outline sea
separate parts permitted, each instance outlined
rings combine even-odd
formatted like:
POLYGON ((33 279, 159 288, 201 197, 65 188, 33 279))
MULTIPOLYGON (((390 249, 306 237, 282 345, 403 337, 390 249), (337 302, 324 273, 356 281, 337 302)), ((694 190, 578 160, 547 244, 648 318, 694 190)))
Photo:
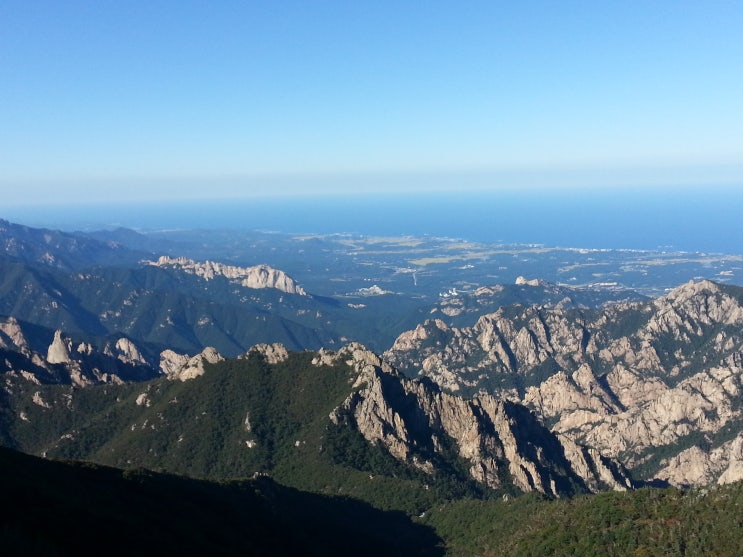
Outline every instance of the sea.
POLYGON ((0 208, 0 218, 27 225, 72 231, 122 227, 143 231, 183 229, 245 229, 303 234, 345 233, 368 236, 432 236, 501 244, 536 244, 545 246, 596 249, 623 249, 743 254, 743 186, 710 187, 706 188, 600 188, 487 191, 430 192, 371 194, 339 194, 247 197, 243 198, 186 200, 176 198, 146 203, 142 202, 16 206, 0 208))

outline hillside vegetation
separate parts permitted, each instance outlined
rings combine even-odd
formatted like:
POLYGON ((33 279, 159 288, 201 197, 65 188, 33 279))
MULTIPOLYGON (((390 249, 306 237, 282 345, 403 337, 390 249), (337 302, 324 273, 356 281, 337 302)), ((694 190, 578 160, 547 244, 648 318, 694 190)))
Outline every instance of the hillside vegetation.
POLYGON ((330 422, 329 416, 351 392, 356 373, 345 363, 318 366, 311 363, 313 353, 294 353, 284 362, 269 364, 258 354, 209 366, 204 375, 186 382, 157 379, 149 382, 91 386, 81 389, 66 385, 38 385, 19 379, 0 408, 5 444, 23 451, 52 458, 87 460, 121 468, 141 467, 218 481, 267 475, 285 485, 321 493, 355 496, 383 509, 395 509, 417 514, 441 500, 459 496, 480 494, 483 490, 467 477, 466 470, 444 469, 430 476, 395 459, 381 446, 368 443, 354 427, 330 422))
POLYGON ((217 483, 153 472, 139 468, 125 471, 91 464, 47 461, 0 448, 0 540, 4 555, 75 555, 102 552, 113 555, 209 554, 214 555, 282 555, 519 556, 627 556, 631 557, 738 556, 743 543, 743 482, 709 490, 643 489, 633 492, 592 495, 563 500, 549 500, 534 494, 511 498, 480 500, 468 498, 439 503, 422 516, 411 518, 406 513, 382 511, 353 498, 312 494, 283 486, 268 478, 217 483))
POLYGON ((447 554, 455 556, 480 555, 485 557, 610 556, 654 557, 699 556, 740 557, 743 546, 743 482, 737 483, 708 490, 646 489, 622 493, 605 493, 562 500, 547 501, 535 495, 527 495, 506 501, 484 501, 462 500, 440 506, 430 512, 423 522, 434 527, 439 535, 447 541, 447 554))
POLYGON ((139 469, 125 471, 83 463, 66 463, 47 461, 0 448, 0 545, 4 556, 67 555, 301 555, 387 555, 396 556, 443 555, 442 544, 430 527, 416 524, 402 513, 380 511, 367 504, 350 498, 315 495, 282 486, 265 477, 248 481, 220 483, 201 481, 139 469))

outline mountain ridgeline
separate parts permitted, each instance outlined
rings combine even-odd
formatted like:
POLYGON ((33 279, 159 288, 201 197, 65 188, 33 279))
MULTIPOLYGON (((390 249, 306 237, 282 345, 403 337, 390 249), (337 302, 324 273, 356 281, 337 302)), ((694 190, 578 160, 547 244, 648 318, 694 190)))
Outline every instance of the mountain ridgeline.
MULTIPOLYGON (((159 354, 167 349, 193 354, 212 346, 225 356, 237 356, 255 344, 280 342, 291 349, 314 349, 343 345, 350 339, 363 341, 381 350, 403 330, 419 321, 421 301, 404 298, 389 300, 366 296, 340 299, 309 294, 294 278, 264 263, 244 267, 164 255, 129 249, 114 241, 102 242, 89 237, 29 228, 0 221, 0 302, 0 315, 79 337, 87 337, 101 349, 111 336, 134 339, 143 355, 156 368, 159 354)), ((134 242, 141 248, 145 241, 134 242)))
POLYGON ((480 317, 473 326, 457 328, 432 319, 401 335, 383 357, 409 376, 425 376, 445 390, 464 394, 484 391, 527 405, 555 432, 618 459, 644 479, 657 479, 679 485, 704 485, 713 481, 728 482, 743 478, 743 411, 740 395, 743 390, 743 288, 703 281, 687 283, 652 301, 611 305, 599 310, 543 306, 510 306, 480 317))
MULTIPOLYGON (((612 283, 573 287, 520 277, 512 284, 481 285, 460 280, 443 293, 435 284, 412 294, 389 288, 412 278, 415 287, 435 276, 426 266, 447 264, 456 245, 415 240, 299 238, 283 245, 285 257, 321 252, 325 278, 335 264, 346 270, 333 277, 344 293, 319 296, 294 276, 262 261, 243 264, 193 259, 178 251, 204 253, 198 234, 186 245, 123 230, 84 234, 35 229, 0 221, 0 443, 0 489, 5 501, 0 534, 9 554, 71 554, 88 551, 122 529, 139 529, 153 540, 148 547, 125 542, 121 552, 160 553, 189 547, 220 554, 563 555, 735 555, 743 525, 739 512, 743 463, 743 287, 696 279, 652 299, 612 283), (86 537, 65 534, 76 527, 67 515, 93 520, 90 508, 106 509, 100 516, 107 525, 86 537), (404 267, 385 258, 402 256, 410 248, 420 255, 404 267), (351 276, 347 262, 378 273, 378 278, 351 276), (31 544, 36 523, 55 522, 31 544), (186 506, 165 526, 168 505, 186 506), (201 525, 188 510, 198 508, 209 516, 201 525), (685 489, 637 489, 668 484, 685 489)), ((472 265, 451 268, 452 277, 470 273, 472 265)), ((516 258, 521 252, 495 250, 496 257, 516 258)))
POLYGON ((5 445, 45 457, 81 459, 119 467, 148 467, 201 478, 220 480, 267 474, 285 485, 328 493, 341 492, 371 501, 382 508, 401 508, 414 512, 431 505, 437 498, 498 492, 513 493, 535 491, 554 496, 633 487, 631 481, 618 463, 551 433, 523 406, 485 396, 469 400, 443 393, 430 382, 406 379, 360 345, 351 345, 338 352, 289 353, 276 346, 259 347, 240 358, 205 365, 204 373, 185 380, 164 377, 146 382, 96 385, 81 389, 73 385, 41 384, 21 375, 8 375, 5 386, 6 402, 2 416, 5 445))
MULTIPOLYGON (((617 304, 595 311, 575 308, 511 306, 481 317, 473 328, 451 328, 439 320, 431 320, 400 336, 382 359, 365 350, 341 349, 366 355, 384 375, 366 374, 365 388, 327 409, 336 425, 347 425, 400 461, 426 473, 451 466, 459 458, 459 476, 492 490, 500 488, 504 477, 523 491, 536 490, 555 494, 573 490, 564 486, 572 482, 578 491, 630 485, 615 462, 632 470, 638 479, 692 486, 734 481, 740 477, 743 441, 741 434, 741 322, 741 288, 703 282, 687 284, 654 301, 617 304), (534 438, 543 437, 545 425, 558 437, 560 447, 521 450, 518 437, 509 434, 513 422, 534 438), (564 471, 552 476, 553 460, 543 469, 537 457, 545 451, 552 460, 556 454, 568 459, 557 467, 564 471), (422 380, 411 383, 399 370, 422 380), (518 461, 523 454, 531 455, 524 464, 518 461), (510 455, 506 446, 518 447, 510 455), (602 465, 610 457, 615 464, 602 465)), ((8 391, 27 382, 34 387, 54 383, 82 386, 166 377, 183 381, 202 375, 209 365, 224 361, 224 357, 210 347, 193 357, 167 349, 161 352, 156 365, 149 362, 128 338, 110 339, 100 351, 84 341, 74 342, 59 331, 44 330, 9 318, 0 323, 0 346, 8 391), (32 348, 23 331, 47 338, 48 346, 32 348)), ((263 343, 253 348, 274 364, 289 358, 285 347, 263 343)), ((49 405, 34 389, 35 407, 49 405)), ((28 419, 28 410, 17 410, 21 421, 28 419)), ((82 459, 88 454, 64 454, 82 459)))
MULTIPOLYGON (((221 252, 223 243, 238 251, 246 248, 229 243, 230 236, 218 235, 219 244, 203 246, 203 241, 173 242, 125 230, 78 234, 31 228, 0 220, 0 315, 84 339, 101 350, 112 337, 133 339, 141 353, 154 367, 162 350, 196 354, 210 346, 227 357, 236 357, 257 343, 280 343, 293 350, 337 348, 355 340, 378 352, 386 350, 400 333, 419 324, 431 311, 440 312, 453 326, 498 307, 515 303, 538 304, 562 302, 577 307, 598 305, 611 301, 644 298, 628 289, 572 288, 546 284, 536 288, 521 283, 480 288, 471 295, 440 298, 436 289, 439 282, 421 278, 420 285, 433 284, 411 294, 372 285, 360 273, 383 271, 393 278, 416 276, 415 269, 393 265, 382 260, 361 260, 349 271, 346 261, 356 261, 360 247, 350 241, 339 244, 349 252, 335 253, 336 244, 315 239, 296 239, 289 253, 276 253, 277 237, 248 239, 260 255, 284 262, 305 261, 309 249, 318 262, 308 261, 302 281, 264 260, 240 265, 215 261, 208 250, 221 252), (318 295, 302 284, 306 279, 316 286, 328 284, 349 285, 339 293, 318 295), (181 250, 207 256, 200 261, 183 255, 181 250)), ((431 273, 420 269, 421 277, 431 273)))

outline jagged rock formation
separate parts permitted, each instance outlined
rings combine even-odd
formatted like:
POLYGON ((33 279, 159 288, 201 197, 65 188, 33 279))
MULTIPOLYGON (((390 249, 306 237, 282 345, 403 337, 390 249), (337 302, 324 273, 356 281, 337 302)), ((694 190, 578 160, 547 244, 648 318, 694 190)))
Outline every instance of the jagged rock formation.
POLYGON ((245 287, 254 289, 273 288, 287 293, 307 296, 306 291, 291 278, 283 272, 266 265, 259 265, 245 268, 236 266, 232 266, 210 261, 198 262, 183 257, 173 258, 166 256, 162 256, 156 261, 146 261, 147 264, 163 268, 172 268, 210 280, 220 275, 245 287))
POLYGON ((62 339, 62 331, 58 330, 55 333, 54 339, 47 352, 47 362, 51 364, 65 364, 70 362, 70 352, 72 348, 70 339, 62 339))
POLYGON ((715 482, 722 484, 743 480, 743 431, 733 439, 710 451, 706 451, 695 445, 681 452, 674 457, 667 460, 665 467, 658 472, 657 477, 676 485, 705 485, 715 482))
MULTIPOLYGON (((504 399, 519 400, 534 410, 555 431, 621 460, 629 467, 650 466, 649 476, 680 483, 694 474, 659 472, 662 467, 680 468, 682 462, 666 456, 669 450, 685 462, 702 453, 714 461, 715 434, 743 419, 740 397, 743 372, 743 289, 704 281, 686 284, 651 302, 612 305, 596 313, 561 307, 509 307, 481 317, 472 327, 454 328, 439 320, 430 320, 401 335, 384 357, 409 374, 428 377, 450 392, 491 392, 504 399), (685 451, 692 436, 705 433, 713 448, 685 451)), ((711 473, 696 475, 698 481, 717 479, 727 468, 695 463, 711 473)))
MULTIPOLYGON (((134 390, 127 386, 93 390, 71 389, 65 385, 41 386, 35 375, 21 376, 4 387, 9 394, 6 415, 14 414, 22 426, 9 428, 12 442, 39 454, 161 466, 164 458, 180 471, 189 469, 187 457, 184 462, 172 456, 200 454, 200 473, 237 474, 231 466, 238 465, 243 473, 269 470, 274 458, 283 459, 309 451, 314 455, 335 450, 347 451, 342 435, 379 446, 400 462, 430 476, 432 482, 448 478, 478 482, 488 488, 534 490, 555 496, 607 489, 627 489, 633 485, 619 464, 567 438, 554 435, 523 405, 486 396, 467 399, 442 392, 429 379, 407 379, 377 355, 354 343, 337 352, 319 351, 310 361, 308 353, 288 354, 281 345, 259 345, 242 358, 220 365, 221 356, 211 348, 191 358, 168 350, 160 354, 163 377, 134 390), (111 421, 107 435, 102 439, 97 423, 104 415, 111 421), (224 440, 214 446, 201 438, 207 430, 224 440), (258 364, 250 354, 260 354, 266 361, 258 364), (142 447, 169 447, 154 452, 142 447), (90 397, 102 397, 92 405, 90 397)), ((64 335, 58 335, 57 343, 71 344, 64 335)), ((80 352, 68 350, 72 363, 80 352)))
POLYGON ((120 383, 126 380, 151 378, 159 374, 157 369, 150 365, 133 342, 129 339, 122 337, 115 342, 107 344, 100 352, 87 342, 76 343, 60 330, 55 331, 51 342, 43 351, 31 347, 19 322, 11 316, 0 320, 0 352, 4 357, 0 359, 0 372, 5 373, 7 379, 19 376, 38 384, 51 383, 68 383, 83 387, 98 383, 120 383))
POLYGON ((527 279, 523 276, 518 276, 515 281, 515 284, 521 286, 531 286, 535 287, 544 286, 548 286, 549 283, 543 280, 539 279, 527 279))
POLYGON ((381 296, 391 294, 393 294, 393 292, 384 289, 375 284, 370 287, 362 288, 356 291, 356 295, 364 297, 377 296, 381 296))
POLYGON ((109 345, 104 350, 105 354, 118 358, 120 361, 137 365, 148 365, 148 363, 142 355, 136 345, 130 340, 126 338, 119 338, 112 349, 109 345))
POLYGON ((205 374, 205 363, 213 364, 225 360, 213 347, 207 347, 201 353, 191 357, 168 350, 163 351, 160 356, 160 370, 171 380, 187 381, 205 374))
POLYGON ((358 387, 365 379, 368 374, 373 373, 378 369, 387 374, 395 374, 397 373, 390 364, 368 349, 360 343, 355 342, 347 345, 336 352, 331 350, 324 349, 320 349, 312 361, 313 365, 333 365, 338 362, 341 361, 352 367, 357 375, 354 385, 354 387, 358 387))
POLYGON ((261 343, 250 348, 245 356, 255 353, 260 354, 268 364, 276 364, 285 361, 289 358, 289 354, 286 348, 282 344, 278 343, 269 344, 261 343))
POLYGON ((0 320, 0 348, 14 348, 20 350, 27 350, 28 348, 27 342, 19 323, 14 317, 9 317, 4 320, 0 320))
POLYGON ((377 356, 355 343, 334 354, 322 351, 313 361, 316 365, 345 361, 358 372, 354 387, 358 389, 330 415, 333 423, 350 422, 371 443, 380 443, 396 458, 412 465, 429 474, 435 473, 440 459, 453 457, 468 461, 470 477, 490 488, 500 488, 508 480, 524 491, 537 491, 553 495, 571 493, 576 490, 627 489, 633 484, 619 466, 592 450, 580 446, 568 439, 561 439, 553 435, 522 405, 485 395, 469 400, 442 392, 430 382, 406 379, 377 356))

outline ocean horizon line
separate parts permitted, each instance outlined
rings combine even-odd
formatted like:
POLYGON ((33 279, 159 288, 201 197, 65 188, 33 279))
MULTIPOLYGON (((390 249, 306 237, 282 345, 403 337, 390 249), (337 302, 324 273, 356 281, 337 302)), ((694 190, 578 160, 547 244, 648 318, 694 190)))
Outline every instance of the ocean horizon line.
POLYGON ((383 195, 270 197, 231 199, 172 200, 165 202, 145 202, 133 200, 128 202, 58 205, 12 206, 3 208, 0 218, 30 226, 75 231, 88 231, 121 227, 142 231, 177 229, 263 230, 283 233, 314 234, 344 233, 371 236, 427 236, 459 239, 485 243, 530 244, 587 249, 615 249, 683 251, 742 254, 738 221, 743 205, 743 190, 717 192, 713 189, 680 196, 661 195, 658 191, 626 193, 592 191, 586 196, 565 196, 556 191, 542 194, 494 191, 475 195, 453 192, 447 193, 383 195), (717 197, 724 192, 726 199, 717 197))

